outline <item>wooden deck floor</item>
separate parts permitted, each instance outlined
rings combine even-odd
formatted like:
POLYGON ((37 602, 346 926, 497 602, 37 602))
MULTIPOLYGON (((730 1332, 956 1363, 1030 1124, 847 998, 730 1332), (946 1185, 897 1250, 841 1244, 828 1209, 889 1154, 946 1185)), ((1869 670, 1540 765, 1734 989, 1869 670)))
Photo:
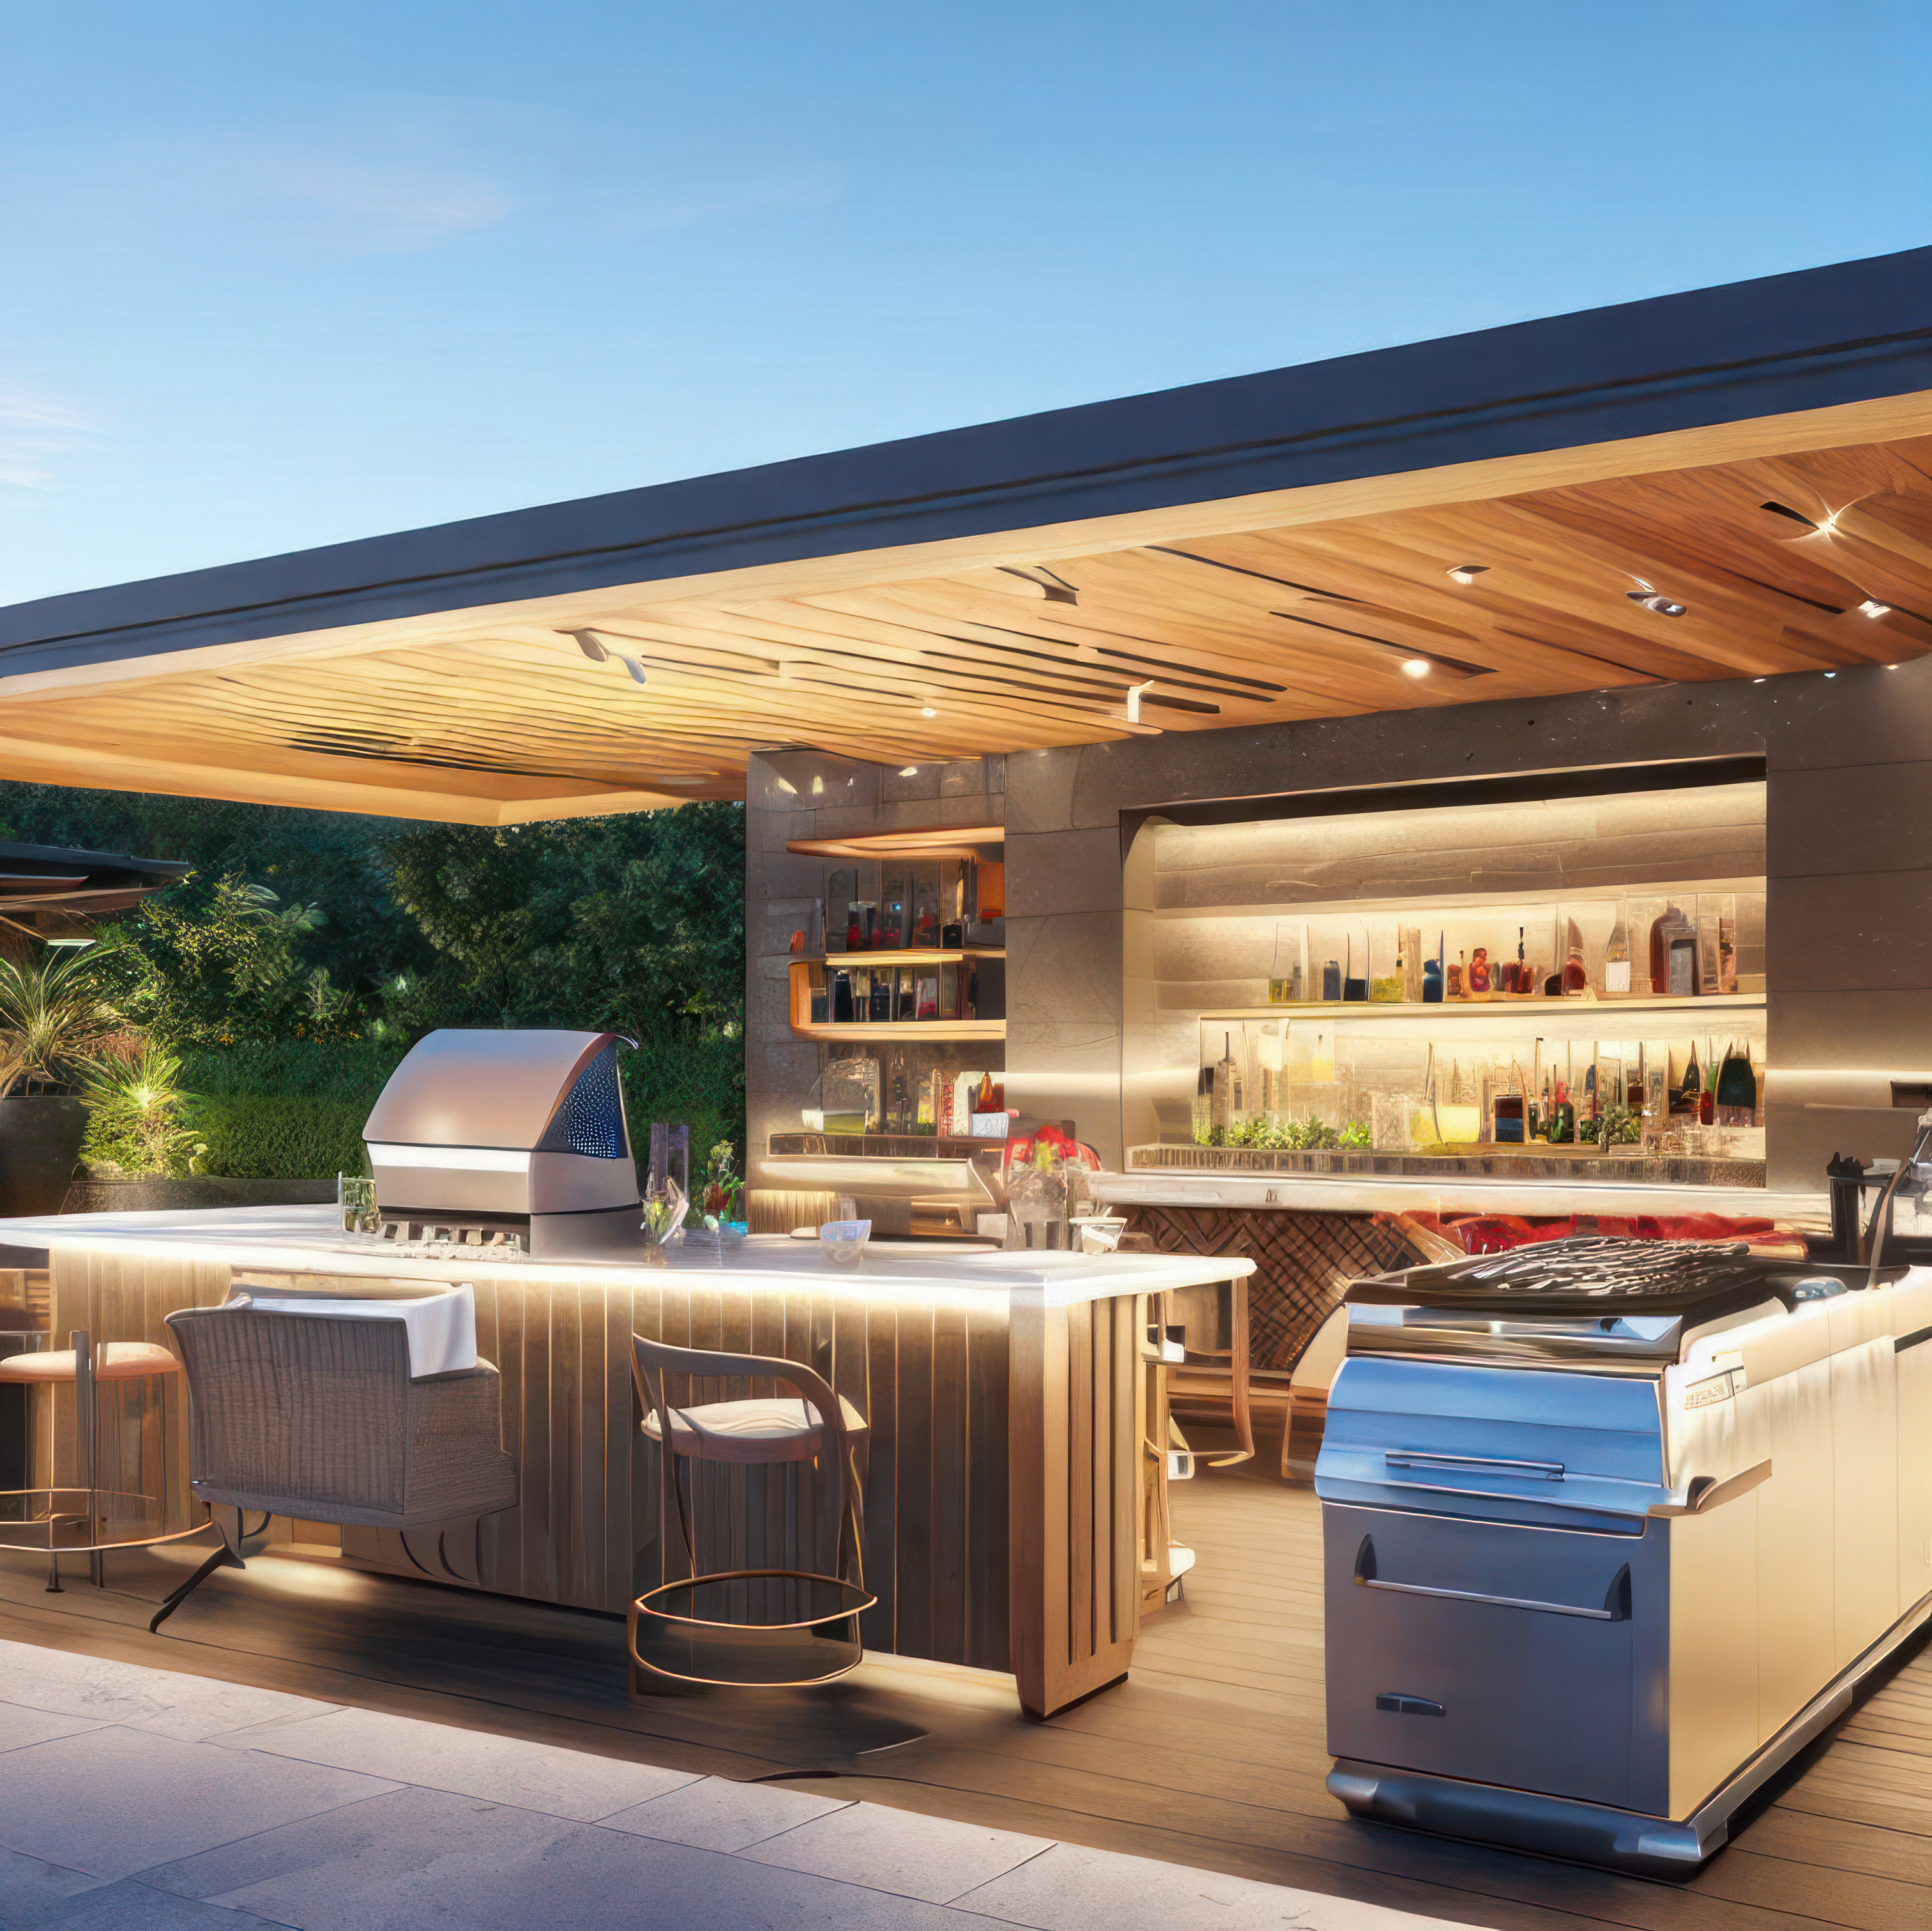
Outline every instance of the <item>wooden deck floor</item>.
POLYGON ((1502 1931, 1573 1931, 1608 1924, 1646 1931, 1791 1931, 1814 1924, 1905 1931, 1932 1926, 1932 1656, 1922 1652, 1788 1776, 1733 1845, 1687 1883, 1654 1883, 1351 1821, 1323 1789, 1319 1522, 1312 1496, 1274 1481, 1267 1448, 1255 1466, 1206 1476, 1174 1491, 1178 1530, 1200 1554, 1187 1596, 1144 1629, 1130 1681, 1043 1725, 1022 1719, 1000 1680, 881 1660, 820 1691, 672 1695, 634 1710, 623 1700, 621 1626, 613 1620, 282 1558, 252 1559, 246 1576, 220 1574, 156 1638, 146 1633, 146 1616, 188 1558, 167 1551, 115 1558, 104 1593, 76 1581, 59 1596, 44 1593, 44 1569, 18 1556, 0 1559, 0 1635, 719 1774, 854 1791, 877 1801, 1284 1883, 1502 1931))

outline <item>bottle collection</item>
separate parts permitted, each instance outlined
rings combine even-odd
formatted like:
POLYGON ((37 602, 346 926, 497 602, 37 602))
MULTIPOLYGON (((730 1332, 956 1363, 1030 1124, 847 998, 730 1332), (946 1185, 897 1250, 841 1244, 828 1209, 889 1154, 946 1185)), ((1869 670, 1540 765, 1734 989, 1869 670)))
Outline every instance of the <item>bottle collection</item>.
POLYGON ((1523 910, 1511 938, 1507 929, 1492 940, 1481 930, 1496 914, 1451 914, 1431 935, 1422 924, 1310 921, 1285 948, 1279 937, 1267 990, 1269 1005, 1332 1002, 1426 1005, 1501 999, 1696 997, 1753 990, 1740 974, 1739 894, 1684 893, 1650 902, 1615 899, 1523 910), (1475 941, 1450 944, 1451 921, 1458 939, 1475 941), (1340 956, 1324 956, 1339 941, 1340 956))
POLYGON ((1744 1158, 1761 1158, 1764 1037, 1762 1019, 1740 1016, 1732 1036, 1631 1039, 1523 1038, 1492 1020, 1451 1039, 1417 1017, 1369 1025, 1316 1020, 1202 1020, 1201 1061, 1191 1115, 1191 1137, 1198 1145, 1286 1150, 1370 1148, 1378 1152, 1430 1154, 1531 1146, 1744 1158))

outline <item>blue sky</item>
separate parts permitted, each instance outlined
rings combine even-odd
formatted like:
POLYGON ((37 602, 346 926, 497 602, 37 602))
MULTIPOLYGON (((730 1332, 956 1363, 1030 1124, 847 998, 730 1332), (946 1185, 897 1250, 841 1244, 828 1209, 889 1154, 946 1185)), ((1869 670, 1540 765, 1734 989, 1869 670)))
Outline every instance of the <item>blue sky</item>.
POLYGON ((0 0, 0 603, 1919 245, 1931 239, 1932 11, 1922 4, 1333 5, 764 5, 334 0, 0 0))

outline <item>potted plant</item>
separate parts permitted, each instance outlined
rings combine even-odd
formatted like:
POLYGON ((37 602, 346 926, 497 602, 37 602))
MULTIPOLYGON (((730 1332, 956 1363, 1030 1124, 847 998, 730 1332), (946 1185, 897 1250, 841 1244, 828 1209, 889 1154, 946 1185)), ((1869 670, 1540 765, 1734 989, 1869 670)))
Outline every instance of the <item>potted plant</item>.
POLYGON ((91 961, 83 950, 50 947, 32 962, 0 957, 0 1212, 9 1216, 50 1214, 60 1211, 74 1170, 87 1121, 86 1107, 76 1092, 88 1067, 121 1029, 121 1019, 95 987, 91 961))

